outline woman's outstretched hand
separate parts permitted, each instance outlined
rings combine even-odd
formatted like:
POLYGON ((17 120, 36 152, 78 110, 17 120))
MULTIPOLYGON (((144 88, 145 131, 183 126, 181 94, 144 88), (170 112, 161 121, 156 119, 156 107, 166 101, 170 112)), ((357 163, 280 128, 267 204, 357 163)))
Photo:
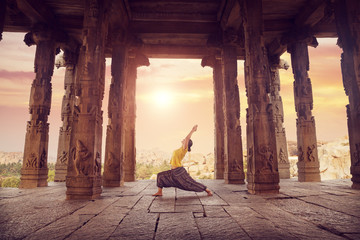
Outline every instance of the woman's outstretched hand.
POLYGON ((197 131, 197 129, 198 125, 195 125, 192 129, 193 132, 197 131))

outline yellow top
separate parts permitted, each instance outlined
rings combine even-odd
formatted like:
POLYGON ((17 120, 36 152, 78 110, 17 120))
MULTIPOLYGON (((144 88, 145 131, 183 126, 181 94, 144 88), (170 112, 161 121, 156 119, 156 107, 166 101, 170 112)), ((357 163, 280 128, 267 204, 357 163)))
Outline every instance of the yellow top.
POLYGON ((185 155, 186 155, 187 151, 187 149, 185 149, 181 146, 180 148, 174 151, 172 157, 170 161, 171 166, 174 168, 178 167, 182 167, 182 163, 181 162, 185 155))

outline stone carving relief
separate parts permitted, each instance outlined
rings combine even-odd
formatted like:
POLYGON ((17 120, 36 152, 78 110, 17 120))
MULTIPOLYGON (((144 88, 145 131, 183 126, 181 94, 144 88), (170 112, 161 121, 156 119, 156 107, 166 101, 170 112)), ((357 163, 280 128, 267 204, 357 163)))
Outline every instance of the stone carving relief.
POLYGON ((67 165, 68 159, 68 152, 64 151, 63 151, 58 158, 58 163, 59 161, 62 165, 63 164, 67 165))
POLYGON ((77 140, 76 142, 76 146, 73 150, 75 165, 76 176, 82 175, 80 176, 87 176, 89 173, 90 168, 89 159, 91 156, 91 152, 88 151, 88 150, 80 140, 77 140))
POLYGON ((313 156, 314 152, 313 152, 316 147, 314 143, 313 145, 309 146, 308 145, 307 154, 308 161, 313 162, 317 161, 315 160, 317 159, 313 156))
POLYGON ((46 153, 45 149, 44 149, 40 157, 39 166, 39 168, 43 168, 46 164, 47 157, 47 153, 46 153))
POLYGON ((29 157, 27 158, 26 167, 27 168, 33 169, 37 168, 37 158, 36 153, 31 153, 29 157))
POLYGON ((113 152, 110 152, 110 157, 108 159, 107 164, 106 162, 109 171, 113 173, 117 173, 119 172, 120 162, 115 156, 113 152))
POLYGON ((279 155, 279 163, 284 163, 284 164, 288 163, 288 159, 287 161, 286 156, 282 148, 280 148, 279 155))
POLYGON ((268 146, 262 145, 259 150, 259 154, 261 158, 261 163, 262 165, 258 170, 259 173, 264 173, 268 172, 272 173, 274 172, 274 168, 273 163, 274 165, 273 158, 273 152, 270 147, 271 146, 268 146))
POLYGON ((94 174, 96 175, 100 175, 101 171, 101 157, 99 152, 97 152, 96 155, 94 166, 94 174))
POLYGON ((253 169, 254 171, 253 166, 253 161, 254 153, 252 145, 249 149, 248 156, 248 167, 250 172, 252 173, 254 172, 253 169))
POLYGON ((301 145, 298 149, 298 161, 300 162, 304 160, 304 155, 301 145))

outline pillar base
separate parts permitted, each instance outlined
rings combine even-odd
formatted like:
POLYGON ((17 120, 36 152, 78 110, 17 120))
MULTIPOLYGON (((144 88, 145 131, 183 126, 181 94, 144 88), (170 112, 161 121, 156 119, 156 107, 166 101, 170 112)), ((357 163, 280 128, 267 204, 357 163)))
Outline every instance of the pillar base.
POLYGON ((103 187, 120 187, 124 185, 124 181, 114 180, 107 180, 103 179, 103 183, 102 181, 103 187))
POLYGON ((226 185, 227 184, 245 184, 245 180, 244 182, 245 177, 244 174, 237 172, 230 172, 228 173, 224 173, 224 177, 226 185))
POLYGON ((124 180, 126 182, 132 182, 136 181, 135 173, 133 173, 129 174, 125 173, 124 180))
POLYGON ((19 188, 23 188, 27 189, 30 188, 43 187, 47 187, 48 185, 47 178, 48 180, 48 170, 47 168, 45 169, 32 169, 30 170, 26 169, 22 169, 21 172, 21 181, 19 187, 19 188))
POLYGON ((360 166, 351 166, 351 172, 352 176, 351 181, 353 182, 352 187, 354 189, 360 189, 360 166))
POLYGON ((69 200, 74 200, 79 199, 90 200, 95 199, 99 197, 102 191, 101 184, 101 176, 92 177, 84 176, 76 176, 78 177, 70 176, 72 177, 67 176, 66 179, 66 185, 67 189, 66 194, 66 199, 69 200))
POLYGON ((279 182, 279 174, 277 173, 273 173, 263 174, 259 173, 254 175, 252 174, 247 174, 248 183, 247 187, 250 194, 278 194, 280 189, 279 182))
POLYGON ((319 182, 321 181, 320 172, 318 167, 313 168, 313 167, 309 168, 302 168, 304 169, 298 168, 298 181, 301 182, 319 182))
POLYGON ((289 179, 290 177, 290 165, 288 166, 280 166, 278 167, 279 173, 280 180, 281 179, 289 179))
POLYGON ((57 182, 65 182, 67 173, 67 166, 65 165, 55 165, 55 174, 54 181, 57 182))
POLYGON ((224 179, 224 171, 219 171, 215 170, 214 177, 216 179, 224 179))

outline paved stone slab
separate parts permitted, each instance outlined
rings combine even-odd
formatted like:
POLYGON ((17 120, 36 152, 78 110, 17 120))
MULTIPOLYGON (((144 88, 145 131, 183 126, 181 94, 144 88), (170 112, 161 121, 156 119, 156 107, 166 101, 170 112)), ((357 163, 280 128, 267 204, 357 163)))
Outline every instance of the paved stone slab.
POLYGON ((224 217, 229 217, 229 215, 224 209, 222 206, 204 206, 205 212, 205 216, 208 217, 215 217, 219 218, 224 217))
POLYGON ((202 205, 176 205, 175 208, 175 212, 186 212, 195 213, 193 212, 200 213, 204 213, 204 210, 202 205))
POLYGON ((111 205, 103 211, 98 215, 90 219, 85 225, 78 229, 70 235, 68 239, 98 239, 96 240, 108 239, 129 211, 129 209, 113 205, 111 205))
MULTIPOLYGON (((268 239, 360 239, 359 225, 360 191, 351 189, 351 180, 327 181, 316 183, 300 183, 292 179, 280 181, 282 194, 272 195, 248 195, 245 185, 224 184, 222 180, 200 180, 215 192, 215 196, 209 197, 204 193, 189 192, 173 188, 164 188, 164 197, 156 197, 150 196, 157 190, 155 180, 131 182, 117 188, 104 188, 102 196, 98 199, 90 201, 80 200, 65 201, 65 183, 53 184, 46 188, 28 189, 0 189, 0 239, 140 239, 159 239, 168 238, 175 230, 168 226, 172 221, 181 224, 185 224, 189 231, 194 231, 192 222, 202 239, 268 239)), ((179 232, 179 238, 185 238, 183 233, 179 232)))
POLYGON ((173 188, 164 188, 163 191, 163 196, 159 196, 155 198, 150 207, 150 212, 156 213, 167 212, 175 212, 175 189, 173 188))
POLYGON ((324 229, 334 230, 340 233, 360 233, 360 219, 346 214, 340 213, 336 211, 317 205, 307 203, 299 199, 288 199, 285 201, 274 201, 271 203, 277 206, 281 209, 290 213, 294 215, 302 218, 315 224, 320 226, 324 229))
MULTIPOLYGON (((259 214, 273 223, 283 235, 289 234, 290 236, 294 236, 295 239, 310 239, 308 240, 317 239, 344 239, 340 237, 321 228, 317 225, 313 223, 287 212, 275 207, 272 207, 266 204, 262 206, 256 205, 253 206, 253 210, 259 214)), ((289 237, 288 239, 292 239, 293 237, 289 237)))
MULTIPOLYGON (((70 236, 73 232, 81 227, 85 224, 92 218, 95 216, 93 215, 81 215, 73 214, 60 219, 56 221, 51 224, 44 227, 33 233, 32 233, 25 238, 26 240, 31 239, 31 240, 46 239, 50 239, 57 240, 64 239, 68 236, 70 236)), ((3 239, 8 239, 6 238, 0 238, 3 239)))
POLYGON ((293 235, 287 233, 286 229, 279 229, 271 220, 266 218, 258 213, 252 209, 248 207, 225 207, 226 211, 234 218, 245 232, 253 239, 298 239, 293 235))
POLYGON ((133 210, 127 215, 116 229, 111 235, 109 239, 116 240, 114 239, 140 240, 145 239, 143 240, 153 239, 157 220, 160 214, 148 213, 141 211, 137 211, 133 210))
POLYGON ((212 218, 204 217, 202 218, 195 218, 195 220, 198 226, 201 236, 202 239, 251 239, 239 226, 231 217, 225 218, 212 218))
MULTIPOLYGON (((121 193, 123 195, 136 195, 143 191, 148 185, 149 187, 149 184, 152 184, 148 181, 135 181, 137 182, 132 182, 137 184, 133 184, 135 185, 129 189, 128 189, 121 193)), ((127 184, 129 184, 128 182, 127 184)))
POLYGON ((203 192, 205 193, 197 193, 198 196, 202 205, 217 205, 221 206, 221 205, 225 206, 229 204, 226 202, 215 193, 214 192, 213 196, 207 196, 207 193, 203 192))
POLYGON ((181 240, 185 239, 188 240, 201 240, 199 232, 193 216, 191 213, 161 213, 156 233, 154 238, 160 240, 164 239, 181 240))

